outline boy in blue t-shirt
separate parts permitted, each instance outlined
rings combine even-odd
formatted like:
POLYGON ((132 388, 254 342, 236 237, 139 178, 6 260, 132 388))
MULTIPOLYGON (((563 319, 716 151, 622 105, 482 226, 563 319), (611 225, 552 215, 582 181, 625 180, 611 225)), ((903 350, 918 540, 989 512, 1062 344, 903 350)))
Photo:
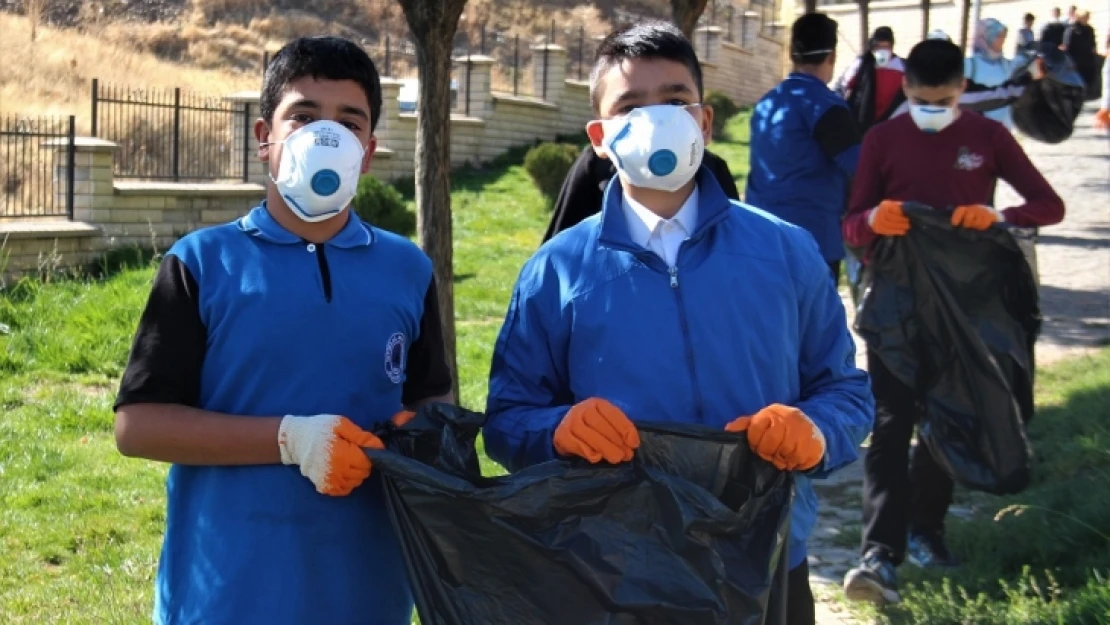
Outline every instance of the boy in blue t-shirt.
POLYGON ((409 625, 413 604, 396 538, 364 448, 382 446, 369 428, 428 401, 453 402, 431 262, 412 242, 362 222, 348 210, 360 176, 369 170, 382 103, 378 73, 365 51, 347 40, 331 37, 299 38, 284 47, 266 69, 255 133, 272 181, 263 204, 235 222, 194 232, 179 240, 162 260, 140 322, 115 406, 117 446, 124 455, 171 463, 167 483, 167 520, 155 591, 154 623, 205 625, 284 624, 409 625))

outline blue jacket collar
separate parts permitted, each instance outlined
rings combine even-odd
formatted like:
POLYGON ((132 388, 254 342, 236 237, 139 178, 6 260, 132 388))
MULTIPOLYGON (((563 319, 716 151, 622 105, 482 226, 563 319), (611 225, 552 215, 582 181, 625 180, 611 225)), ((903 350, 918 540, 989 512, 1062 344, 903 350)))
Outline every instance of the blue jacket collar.
MULTIPOLYGON (((600 224, 599 244, 607 246, 633 250, 638 248, 631 239, 622 205, 623 189, 619 176, 615 174, 607 186, 604 195, 600 224)), ((690 238, 695 241, 710 227, 725 217, 732 206, 730 201, 710 170, 703 164, 699 169, 695 177, 698 196, 698 224, 690 238)))
MULTIPOLYGON (((238 228, 249 235, 258 237, 269 242, 279 244, 302 244, 303 239, 287 230, 274 220, 263 200, 261 205, 254 208, 245 216, 238 220, 238 228)), ((372 229, 348 209, 347 222, 341 230, 325 244, 339 248, 348 248, 366 247, 373 243, 374 237, 372 229)))
POLYGON ((806 81, 813 83, 815 85, 820 85, 828 90, 828 86, 815 76, 802 72, 790 72, 787 77, 789 79, 794 79, 806 81))

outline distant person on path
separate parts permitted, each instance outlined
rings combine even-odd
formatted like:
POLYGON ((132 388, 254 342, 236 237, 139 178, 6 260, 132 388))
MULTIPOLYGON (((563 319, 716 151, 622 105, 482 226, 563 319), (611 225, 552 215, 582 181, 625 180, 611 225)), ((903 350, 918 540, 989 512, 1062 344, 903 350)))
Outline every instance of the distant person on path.
POLYGON ((1090 15, 1089 11, 1084 10, 1076 13, 1074 20, 1069 27, 1065 39, 1066 51, 1075 63, 1077 71, 1087 85, 1092 86, 1096 83, 1100 69, 1098 66, 1097 41, 1093 28, 1089 25, 1090 15))
MULTIPOLYGON (((1026 228, 1058 224, 1065 214, 1062 200, 1033 165, 1014 138, 1002 125, 981 115, 961 113, 957 104, 965 83, 961 49, 949 41, 929 40, 916 44, 907 59, 905 90, 912 107, 910 113, 879 125, 865 137, 844 230, 845 240, 855 247, 868 247, 879 237, 906 235, 912 226, 902 209, 902 202, 915 201, 939 209, 955 208, 950 221, 954 227, 984 230, 1002 222, 1026 228), (999 210, 989 204, 998 177, 1006 181, 1025 199, 1024 204, 999 210)), ((906 558, 923 567, 958 565, 945 540, 944 521, 953 496, 953 481, 936 462, 925 445, 917 444, 910 460, 910 444, 924 401, 897 379, 869 347, 868 367, 877 404, 876 422, 864 466, 862 559, 846 576, 844 586, 847 598, 885 604, 899 601, 896 567, 906 558)))
POLYGON ((434 401, 452 402, 452 378, 445 356, 431 260, 410 241, 364 223, 348 209, 360 175, 368 172, 383 104, 378 73, 363 48, 342 38, 316 37, 295 39, 281 49, 266 68, 255 132, 271 180, 264 203, 233 223, 194 231, 178 241, 162 260, 139 324, 115 404, 117 448, 125 455, 169 463, 166 527, 155 587, 154 623, 161 625, 204 623, 208 625, 362 623, 409 625, 414 606, 398 542, 385 507, 381 482, 373 479, 365 448, 382 448, 382 441, 368 431, 377 423, 408 420, 404 411, 434 401))
POLYGON ((778 85, 761 98, 754 108, 751 120, 750 168, 744 202, 804 228, 815 238, 835 284, 839 280, 841 262, 845 255, 840 223, 846 209, 848 188, 859 158, 860 134, 845 101, 827 87, 836 61, 837 23, 822 12, 799 17, 792 26, 791 49, 794 70, 778 85))
POLYGON ((1039 40, 1043 42, 1046 41, 1057 47, 1063 46, 1065 42, 1065 36, 1068 26, 1066 21, 1061 16, 1060 9, 1057 7, 1052 10, 1051 19, 1043 25, 1039 40))
MULTIPOLYGON (((854 349, 843 306, 812 237, 800 228, 727 198, 700 158, 712 127, 712 109, 704 104, 701 66, 689 40, 670 22, 645 21, 610 35, 600 44, 589 89, 596 119, 586 125, 594 149, 615 161, 619 174, 608 185, 602 211, 546 242, 522 268, 492 355, 484 441, 490 457, 514 472, 558 457, 576 457, 593 464, 631 462, 640 448, 638 422, 696 423, 723 431, 743 433, 756 455, 793 475, 795 490, 788 543, 787 624, 815 625, 815 607, 808 577, 806 541, 815 524, 818 503, 811 483, 853 462, 873 419, 867 374, 855 367, 854 349)), ((620 543, 597 546, 620 554, 620 543)))
MULTIPOLYGON (((1006 58, 1003 53, 1007 30, 1006 26, 994 18, 987 18, 980 21, 976 26, 975 40, 973 46, 973 53, 965 62, 964 73, 968 80, 986 87, 996 87, 1010 80, 1016 65, 1013 59, 1006 58)), ((1008 129, 1013 129, 1013 122, 1009 105, 983 113, 988 117, 1003 124, 1008 129)))
POLYGON ((893 52, 894 36, 892 29, 884 25, 875 29, 870 40, 870 49, 859 57, 833 84, 832 89, 847 101, 850 109, 860 131, 865 132, 873 125, 887 118, 894 107, 900 90, 904 71, 903 60, 893 52))
MULTIPOLYGON (((541 242, 546 242, 559 233, 600 212, 602 208, 604 191, 611 179, 618 173, 611 159, 600 157, 592 145, 588 145, 576 160, 563 183, 555 203, 551 219, 541 242)), ((703 163, 710 171, 729 199, 740 201, 740 195, 728 165, 723 159, 705 149, 703 163)))
POLYGON ((1023 27, 1018 30, 1015 46, 1015 58, 1035 49, 1036 43, 1036 36, 1033 29, 1035 17, 1032 13, 1025 13, 1023 20, 1023 27))

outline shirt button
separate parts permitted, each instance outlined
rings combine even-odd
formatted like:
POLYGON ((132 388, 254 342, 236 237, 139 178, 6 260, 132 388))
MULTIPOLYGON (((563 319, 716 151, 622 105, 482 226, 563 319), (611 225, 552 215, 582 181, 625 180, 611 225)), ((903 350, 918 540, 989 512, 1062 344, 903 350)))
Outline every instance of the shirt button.
POLYGON ((313 253, 317 250, 315 244, 309 243, 306 248, 309 253, 313 253))

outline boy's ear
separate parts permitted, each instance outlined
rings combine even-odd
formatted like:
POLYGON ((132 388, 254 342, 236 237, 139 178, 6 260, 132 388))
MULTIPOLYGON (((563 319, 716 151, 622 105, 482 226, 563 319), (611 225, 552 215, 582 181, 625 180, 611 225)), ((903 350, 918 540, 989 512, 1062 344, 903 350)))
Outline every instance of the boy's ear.
POLYGON ((701 111, 701 115, 699 123, 702 132, 704 144, 709 145, 712 139, 713 121, 715 113, 711 105, 703 103, 700 107, 701 111))
POLYGON ((263 119, 259 118, 254 125, 254 134, 259 144, 258 155, 261 162, 269 162, 269 141, 270 129, 268 124, 263 119))
POLYGON ((586 124, 585 129, 595 153, 602 158, 608 158, 606 151, 602 148, 602 144, 604 137, 604 128, 601 120, 592 120, 586 124))
POLYGON ((376 150, 377 140, 376 135, 371 135, 371 136, 366 146, 366 150, 363 156, 359 173, 364 175, 368 173, 370 169, 370 165, 375 151, 376 150))

